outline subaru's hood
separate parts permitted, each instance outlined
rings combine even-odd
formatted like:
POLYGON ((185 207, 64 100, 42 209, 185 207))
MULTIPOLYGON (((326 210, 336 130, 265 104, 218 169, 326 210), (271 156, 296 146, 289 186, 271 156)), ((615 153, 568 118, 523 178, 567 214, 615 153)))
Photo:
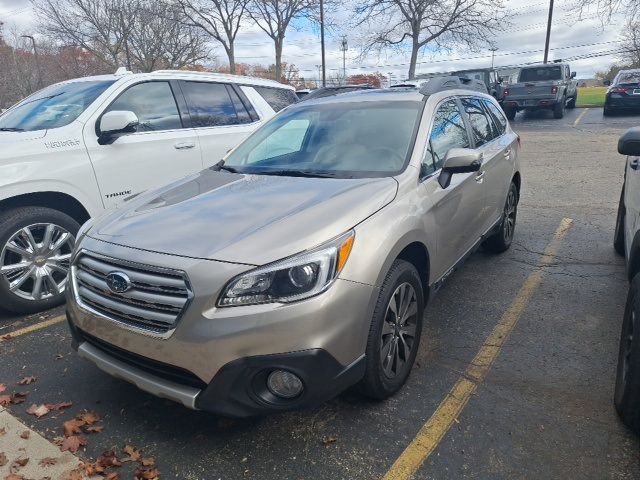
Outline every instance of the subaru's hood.
POLYGON ((392 178, 354 179, 338 179, 243 175, 206 170, 201 173, 129 201, 121 208, 97 221, 88 235, 96 239, 135 248, 183 256, 257 265, 268 263, 318 245, 348 230, 392 201, 397 193, 397 182, 392 178))

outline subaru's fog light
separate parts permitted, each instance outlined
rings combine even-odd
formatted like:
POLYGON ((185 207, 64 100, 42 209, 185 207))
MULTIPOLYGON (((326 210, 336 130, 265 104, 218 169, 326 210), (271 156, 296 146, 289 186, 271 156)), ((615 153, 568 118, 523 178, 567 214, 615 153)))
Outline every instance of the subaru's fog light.
POLYGON ((302 393, 303 389, 303 384, 300 378, 291 372, 283 370, 275 370, 270 373, 267 379, 267 386, 270 392, 274 395, 281 398, 290 399, 296 397, 302 393))

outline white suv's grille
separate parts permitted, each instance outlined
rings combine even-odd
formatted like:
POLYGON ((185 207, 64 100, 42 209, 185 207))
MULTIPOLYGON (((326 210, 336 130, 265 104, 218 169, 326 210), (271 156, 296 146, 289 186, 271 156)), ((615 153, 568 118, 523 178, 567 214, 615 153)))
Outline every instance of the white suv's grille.
POLYGON ((82 251, 74 262, 73 274, 78 297, 82 304, 113 320, 157 334, 163 334, 173 329, 186 306, 191 296, 184 273, 165 269, 159 269, 98 256, 82 251), (109 287, 107 277, 112 273, 123 274, 130 280, 128 288, 123 292, 116 292, 109 287))

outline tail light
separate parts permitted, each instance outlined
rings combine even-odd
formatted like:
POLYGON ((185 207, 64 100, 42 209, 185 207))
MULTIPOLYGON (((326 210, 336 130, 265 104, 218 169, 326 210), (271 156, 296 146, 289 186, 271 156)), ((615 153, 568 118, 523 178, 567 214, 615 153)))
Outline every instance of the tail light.
POLYGON ((552 94, 557 94, 558 90, 558 86, 552 86, 551 91, 552 94))
POLYGON ((621 87, 614 87, 610 89, 610 93, 617 93, 626 94, 627 92, 627 90, 625 88, 621 87))

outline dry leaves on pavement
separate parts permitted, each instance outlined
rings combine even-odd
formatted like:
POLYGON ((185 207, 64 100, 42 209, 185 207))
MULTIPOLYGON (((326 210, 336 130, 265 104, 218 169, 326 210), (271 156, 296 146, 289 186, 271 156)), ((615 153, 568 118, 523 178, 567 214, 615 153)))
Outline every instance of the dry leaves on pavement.
POLYGON ((36 381, 36 377, 34 376, 24 376, 18 383, 18 385, 28 385, 36 381))
POLYGON ((46 457, 42 459, 41 459, 39 463, 40 467, 47 467, 52 466, 57 464, 58 459, 50 457, 46 457))
POLYGON ((156 480, 160 478, 160 471, 155 468, 140 468, 135 471, 134 476, 134 480, 156 480))
POLYGON ((62 442, 61 447, 61 451, 70 451, 71 453, 75 453, 79 450, 81 446, 85 446, 87 443, 85 438, 81 436, 72 435, 65 438, 62 442))
POLYGON ((8 463, 8 460, 5 453, 4 452, 0 452, 0 468, 8 463))
POLYGON ((50 412, 50 410, 46 405, 42 404, 40 405, 32 404, 26 411, 26 413, 36 416, 38 418, 40 418, 50 412))
POLYGON ((20 433, 20 438, 24 439, 28 439, 30 435, 30 431, 28 430, 26 430, 20 433))
POLYGON ((5 407, 10 405, 8 404, 19 404, 24 402, 26 397, 27 393, 18 392, 8 395, 0 395, 0 405, 5 407))
POLYGON ((141 457, 141 453, 135 447, 128 445, 126 445, 123 450, 127 457, 126 457, 120 460, 123 462, 135 462, 139 461, 141 457))

